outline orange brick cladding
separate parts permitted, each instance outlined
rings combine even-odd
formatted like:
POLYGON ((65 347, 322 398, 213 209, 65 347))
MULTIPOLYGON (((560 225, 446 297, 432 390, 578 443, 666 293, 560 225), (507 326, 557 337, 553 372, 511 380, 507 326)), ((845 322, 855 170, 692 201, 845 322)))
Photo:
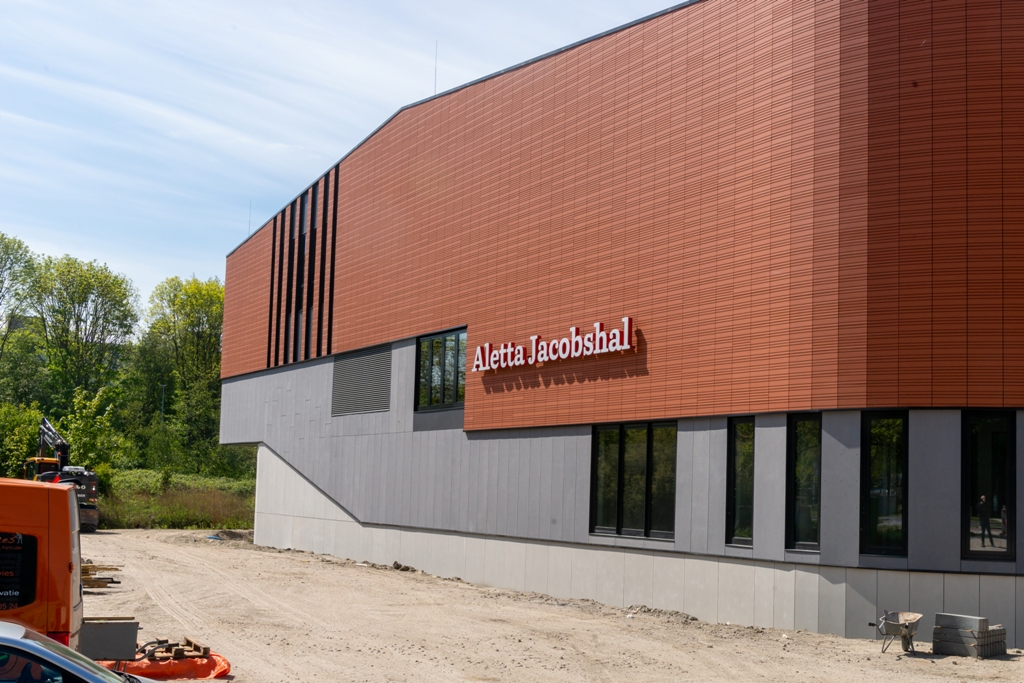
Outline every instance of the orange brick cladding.
MULTIPOLYGON (((564 336, 570 327, 634 316, 639 340, 635 353, 469 375, 465 428, 480 429, 835 408, 1024 406, 1024 73, 1024 2, 841 0, 836 2, 704 0, 403 110, 328 173, 339 180, 332 353, 467 325, 470 344, 528 341, 528 335, 564 336)), ((271 225, 228 258, 223 372, 226 377, 267 368, 271 225)))

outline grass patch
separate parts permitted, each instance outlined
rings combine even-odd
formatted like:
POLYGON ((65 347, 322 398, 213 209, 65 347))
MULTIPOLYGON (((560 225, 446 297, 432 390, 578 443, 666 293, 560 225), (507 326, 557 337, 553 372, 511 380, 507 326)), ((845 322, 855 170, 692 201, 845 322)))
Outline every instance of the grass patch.
POLYGON ((116 470, 112 472, 109 495, 101 497, 99 504, 100 528, 108 529, 121 528, 218 529, 222 528, 252 529, 254 522, 254 505, 255 481, 251 479, 240 480, 227 478, 164 473, 153 470, 116 470))
POLYGON ((202 529, 252 529, 254 521, 254 497, 238 495, 215 489, 201 490, 169 490, 163 493, 134 492, 101 499, 99 505, 100 528, 108 529, 125 528, 202 529))
POLYGON ((175 474, 166 475, 160 471, 144 469, 112 470, 111 487, 114 496, 141 493, 160 494, 171 491, 217 490, 241 496, 253 496, 255 492, 255 479, 235 479, 224 477, 214 477, 201 475, 175 474))

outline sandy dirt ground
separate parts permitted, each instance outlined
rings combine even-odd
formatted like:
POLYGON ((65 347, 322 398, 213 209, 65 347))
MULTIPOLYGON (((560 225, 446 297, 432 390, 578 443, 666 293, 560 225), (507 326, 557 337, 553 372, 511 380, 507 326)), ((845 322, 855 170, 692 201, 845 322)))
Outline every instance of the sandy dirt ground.
POLYGON ((830 683, 880 681, 1024 681, 1024 660, 1017 649, 999 659, 984 660, 931 656, 928 634, 922 634, 918 656, 903 656, 898 642, 883 656, 879 642, 843 639, 807 633, 702 623, 679 613, 614 609, 589 601, 560 599, 475 586, 411 571, 398 571, 309 553, 260 549, 244 541, 211 541, 205 537, 212 532, 135 530, 82 535, 83 555, 96 563, 121 565, 120 585, 85 592, 86 616, 136 616, 144 627, 139 638, 192 636, 230 659, 235 681, 259 683, 290 681, 574 681, 826 681, 830 683))

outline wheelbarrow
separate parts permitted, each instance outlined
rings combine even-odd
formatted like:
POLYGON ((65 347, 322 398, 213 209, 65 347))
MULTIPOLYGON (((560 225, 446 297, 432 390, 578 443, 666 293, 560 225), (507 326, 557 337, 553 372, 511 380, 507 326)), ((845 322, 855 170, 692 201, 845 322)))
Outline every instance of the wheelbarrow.
POLYGON ((902 648, 904 652, 915 652, 913 638, 917 631, 919 622, 922 617, 920 613, 906 612, 893 612, 885 611, 877 623, 878 632, 883 636, 882 652, 885 653, 890 644, 898 637, 901 639, 902 648))

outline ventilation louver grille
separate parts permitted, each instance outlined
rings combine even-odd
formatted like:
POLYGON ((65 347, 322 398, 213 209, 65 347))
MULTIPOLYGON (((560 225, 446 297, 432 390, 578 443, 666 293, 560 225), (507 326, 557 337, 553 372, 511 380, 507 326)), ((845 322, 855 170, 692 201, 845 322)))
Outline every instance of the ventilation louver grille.
POLYGON ((332 416, 384 411, 390 409, 391 351, 390 346, 383 346, 335 356, 334 364, 332 402, 332 416))

